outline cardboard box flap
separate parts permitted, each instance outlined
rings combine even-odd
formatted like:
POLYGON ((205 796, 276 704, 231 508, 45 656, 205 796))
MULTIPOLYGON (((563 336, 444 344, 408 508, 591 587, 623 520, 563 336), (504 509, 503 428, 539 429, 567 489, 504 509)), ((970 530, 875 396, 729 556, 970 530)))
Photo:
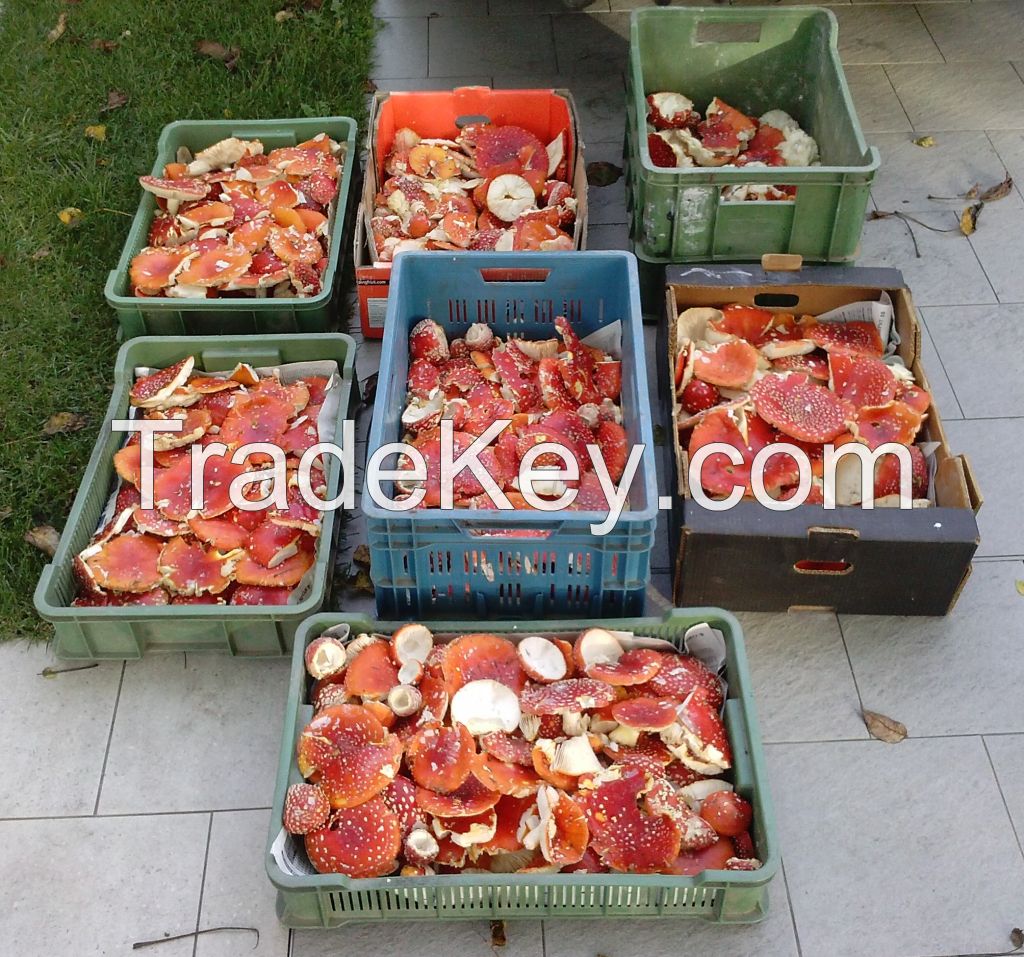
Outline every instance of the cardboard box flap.
POLYGON ((976 514, 983 505, 984 500, 977 481, 977 478, 969 459, 966 454, 961 453, 957 457, 960 461, 962 465, 968 493, 971 501, 971 507, 976 514))

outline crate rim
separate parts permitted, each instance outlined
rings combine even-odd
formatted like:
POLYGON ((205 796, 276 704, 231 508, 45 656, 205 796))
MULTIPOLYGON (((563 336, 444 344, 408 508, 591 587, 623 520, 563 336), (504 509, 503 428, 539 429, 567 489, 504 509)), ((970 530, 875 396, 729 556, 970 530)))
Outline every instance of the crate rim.
POLYGON ((137 308, 142 301, 147 311, 180 311, 195 308, 217 312, 239 311, 241 301, 248 310, 269 311, 275 303, 277 308, 294 308, 305 312, 324 306, 331 301, 344 237, 343 223, 354 169, 358 163, 356 148, 358 125, 352 117, 337 115, 316 117, 287 117, 267 119, 232 119, 176 120, 164 125, 158 138, 155 157, 150 175, 158 176, 162 172, 171 134, 181 127, 199 127, 210 130, 220 127, 235 133, 251 127, 252 133, 287 124, 329 123, 347 126, 344 160, 339 181, 338 198, 347 197, 336 213, 322 290, 314 296, 258 299, 140 297, 115 292, 117 281, 130 267, 129 239, 137 226, 142 227, 148 215, 143 191, 123 245, 122 252, 116 267, 109 271, 104 286, 104 297, 111 308, 137 308), (336 230, 340 223, 343 231, 336 230))
MULTIPOLYGON (((625 262, 629 275, 630 314, 642 318, 637 262, 632 252, 624 250, 573 250, 555 253, 537 252, 494 253, 490 252, 467 252, 442 255, 435 251, 402 253, 394 261, 391 283, 395 289, 402 275, 405 262, 479 262, 483 268, 516 269, 519 257, 554 267, 576 261, 582 256, 590 263, 598 257, 625 262)), ((549 524, 558 523, 559 528, 581 528, 603 521, 607 513, 599 510, 559 511, 538 514, 534 511, 513 510, 424 508, 409 512, 392 511, 373 502, 364 484, 360 497, 361 509, 368 519, 393 520, 414 517, 422 522, 455 519, 471 522, 511 523, 511 527, 523 525, 545 529, 549 524)), ((653 425, 641 416, 641 434, 645 447, 641 463, 648 505, 644 509, 624 510, 616 521, 616 527, 625 522, 630 524, 656 521, 659 510, 653 425)), ((391 327, 399 328, 397 298, 389 295, 383 338, 380 369, 391 369, 398 331, 388 334, 391 327)), ((383 444, 384 420, 383 403, 375 402, 366 447, 371 454, 383 444)), ((639 363, 635 373, 640 401, 650 394, 645 363, 639 363)), ((637 339, 638 355, 644 356, 643 325, 638 318, 638 330, 629 329, 630 322, 623 320, 624 334, 632 334, 637 339)), ((522 288, 534 285, 533 280, 514 283, 522 288)))
MULTIPOLYGON (((514 620, 485 622, 496 633, 525 632, 544 634, 599 626, 609 628, 628 623, 632 628, 663 625, 677 618, 724 621, 739 639, 733 643, 739 684, 748 690, 752 706, 743 708, 749 731, 750 759, 765 814, 764 826, 768 851, 758 871, 706 870, 695 876, 626 873, 600 874, 461 874, 414 877, 350 878, 338 874, 287 875, 279 868, 270 850, 280 831, 280 820, 293 754, 292 744, 301 702, 297 700, 305 672, 304 651, 313 632, 341 623, 374 625, 384 632, 406 622, 379 620, 369 613, 320 612, 306 619, 296 631, 289 677, 287 709, 283 722, 281 750, 264 859, 268 879, 278 890, 309 890, 357 893, 366 891, 435 889, 447 887, 548 886, 632 886, 657 887, 669 890, 697 890, 724 882, 750 888, 765 886, 777 875, 781 861, 774 810, 763 750, 742 626, 732 612, 713 606, 670 609, 660 617, 648 616, 633 618, 588 618, 577 622, 557 620, 514 620), (297 697, 292 708, 292 693, 297 697)), ((446 619, 426 622, 433 633, 467 633, 482 626, 479 620, 446 619)))
MULTIPOLYGON (((796 7, 743 8, 702 6, 673 8, 643 8, 632 10, 630 18, 630 48, 627 78, 632 80, 632 93, 638 107, 646 100, 641 76, 638 34, 641 19, 676 17, 681 14, 693 16, 700 15, 708 22, 727 22, 732 20, 781 19, 799 11, 808 17, 823 14, 830 23, 828 44, 830 57, 841 75, 845 77, 838 50, 838 19, 833 10, 822 6, 809 5, 796 7)), ((638 137, 637 154, 645 172, 656 174, 669 174, 686 178, 712 175, 715 183, 802 185, 806 179, 794 184, 786 184, 786 175, 775 174, 774 169, 788 169, 802 174, 817 173, 836 175, 862 175, 875 173, 881 165, 881 156, 877 147, 868 144, 847 86, 843 92, 857 142, 862 155, 868 157, 869 163, 851 166, 817 166, 772 168, 765 170, 738 168, 726 172, 722 167, 712 168, 692 167, 670 168, 657 167, 652 162, 645 137, 638 137)), ((627 118, 627 137, 635 124, 638 133, 642 120, 638 111, 634 125, 627 118)), ((748 201, 757 205, 777 202, 765 200, 748 201)), ((627 89, 627 113, 630 98, 627 89)))
MULTIPOLYGON (((347 333, 319 333, 262 335, 258 338, 234 335, 188 336, 145 336, 127 340, 120 346, 115 363, 114 388, 90 457, 82 473, 82 480, 70 507, 55 554, 43 568, 33 594, 33 603, 37 614, 48 622, 78 620, 123 622, 127 617, 157 621, 166 619, 198 620, 285 618, 291 620, 318 611, 323 601, 327 576, 332 573, 331 563, 315 564, 310 595, 293 605, 260 606, 244 605, 189 605, 137 606, 133 614, 125 616, 125 607, 81 607, 51 605, 45 598, 47 587, 57 568, 72 560, 69 532, 81 524, 89 488, 84 483, 85 475, 94 474, 93 465, 103 459, 101 437, 128 397, 130 385, 124 373, 132 351, 153 344, 190 346, 196 353, 230 343, 240 345, 250 341, 257 346, 297 340, 333 340, 346 346, 345 360, 339 371, 343 392, 338 421, 342 422, 350 416, 357 344, 347 333)), ((325 541, 329 544, 338 508, 326 513, 317 552, 325 541)), ((337 495, 342 479, 340 464, 334 468, 335 481, 329 480, 329 495, 337 495)))

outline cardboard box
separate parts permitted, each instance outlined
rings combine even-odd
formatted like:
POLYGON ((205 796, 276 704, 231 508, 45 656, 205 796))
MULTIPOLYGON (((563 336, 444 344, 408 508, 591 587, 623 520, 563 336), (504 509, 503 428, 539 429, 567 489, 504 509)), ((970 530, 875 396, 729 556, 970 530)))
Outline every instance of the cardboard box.
MULTIPOLYGON (((980 540, 975 514, 982 500, 967 457, 951 453, 938 412, 932 407, 917 439, 938 443, 935 459, 935 507, 907 509, 801 505, 788 512, 774 512, 747 498, 725 512, 705 509, 691 497, 687 482, 687 454, 672 427, 670 475, 674 476, 677 494, 671 522, 675 554, 674 597, 677 606, 718 605, 732 610, 773 611, 828 609, 843 613, 903 615, 944 615, 953 607, 971 570, 971 560, 980 540)), ((921 333, 911 295, 898 271, 836 267, 800 269, 798 256, 788 271, 778 271, 775 257, 767 257, 764 266, 667 267, 666 279, 667 323, 663 327, 661 354, 666 356, 658 382, 671 407, 674 403, 676 319, 685 308, 739 302, 797 314, 817 314, 860 300, 877 299, 882 289, 889 293, 895 308, 894 324, 901 340, 897 351, 922 387, 932 392, 920 363, 921 333)))
POLYGON ((368 338, 382 338, 391 270, 391 263, 375 264, 369 244, 368 221, 374 207, 374 198, 385 178, 384 163, 397 130, 406 127, 414 128, 422 137, 444 137, 452 134, 460 120, 486 118, 496 123, 523 126, 546 144, 568 126, 569 133, 570 181, 577 199, 577 216, 574 233, 575 249, 585 249, 588 217, 587 184, 583 146, 575 104, 568 90, 492 90, 487 87, 463 87, 450 91, 376 93, 371 104, 369 148, 360 206, 356 218, 353 253, 362 332, 368 338))

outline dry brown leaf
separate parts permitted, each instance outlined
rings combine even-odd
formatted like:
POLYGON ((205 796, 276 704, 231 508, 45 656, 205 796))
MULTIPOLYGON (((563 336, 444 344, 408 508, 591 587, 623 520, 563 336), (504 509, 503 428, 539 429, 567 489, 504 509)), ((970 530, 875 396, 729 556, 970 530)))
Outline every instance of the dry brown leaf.
POLYGON ((0 522, 5 521, 13 514, 13 508, 9 506, 0 507, 0 522))
POLYGON ((195 49, 200 55, 221 61, 229 71, 234 71, 241 53, 240 48, 236 47, 227 47, 218 42, 204 39, 195 42, 195 49))
POLYGON ((295 18, 295 14, 293 11, 286 9, 278 10, 275 14, 274 18, 277 23, 281 23, 295 18))
POLYGON ((620 179, 623 174, 622 168, 612 163, 601 161, 596 161, 587 164, 586 169, 587 180, 589 185, 599 187, 611 185, 620 179))
POLYGON ((937 145, 935 140, 931 135, 927 135, 918 138, 913 141, 915 145, 924 148, 930 148, 937 145))
POLYGON ((99 113, 109 112, 120 108, 127 104, 129 98, 127 94, 115 89, 108 90, 106 105, 100 109, 99 113))
POLYGON ((355 591, 373 596, 375 592, 372 580, 366 569, 360 568, 349 578, 347 583, 350 588, 355 591))
POLYGON ((84 135, 90 139, 101 142, 106 141, 106 126, 101 124, 87 125, 84 130, 84 135))
POLYGON ((56 413, 48 418, 44 424, 42 430, 44 435, 50 436, 75 432, 85 428, 88 423, 88 417, 81 413, 63 411, 56 413))
POLYGON ((60 534, 51 526, 46 525, 34 527, 27 532, 24 537, 25 542, 39 549, 49 556, 53 557, 60 539, 60 534))
POLYGON ((1010 939, 1012 944, 1015 949, 1019 949, 1024 948, 1024 929, 1015 927, 1011 930, 1010 939))
POLYGON ((63 224, 68 227, 73 228, 79 225, 84 218, 84 213, 80 208, 74 207, 66 207, 58 212, 58 217, 63 224))
POLYGON ((33 261, 39 261, 48 257, 52 251, 48 245, 43 245, 30 255, 30 259, 33 261))
POLYGON ((361 543, 354 551, 352 555, 352 561, 356 564, 364 567, 369 568, 371 563, 370 552, 366 543, 361 543))
POLYGON ((506 926, 504 920, 493 920, 490 922, 491 942, 492 948, 502 948, 507 945, 506 926))
POLYGON ((372 94, 378 90, 377 84, 371 79, 368 77, 364 84, 364 92, 368 94, 372 94))
POLYGON ((875 738, 886 743, 894 744, 903 741, 908 733, 905 725, 898 721, 882 714, 865 709, 863 713, 863 718, 870 735, 875 738))
POLYGON ((981 193, 980 198, 982 202, 992 202, 1004 198, 1009 195, 1013 187, 1014 182, 1011 176, 1007 173, 1004 180, 981 193))
POLYGON ((972 200, 978 198, 980 191, 980 183, 975 183, 964 195, 963 199, 972 200))
POLYGON ((110 53, 120 45, 116 41, 110 40, 106 40, 99 38, 97 38, 92 41, 90 45, 92 49, 102 52, 110 53))
POLYGON ((67 12, 61 12, 59 16, 58 20, 53 29, 48 32, 46 38, 48 43, 52 44, 61 38, 65 33, 67 25, 67 12))
POLYGON ((980 202, 967 207, 962 211, 959 222, 961 233, 966 236, 970 236, 976 231, 978 217, 984 206, 984 202, 980 202))

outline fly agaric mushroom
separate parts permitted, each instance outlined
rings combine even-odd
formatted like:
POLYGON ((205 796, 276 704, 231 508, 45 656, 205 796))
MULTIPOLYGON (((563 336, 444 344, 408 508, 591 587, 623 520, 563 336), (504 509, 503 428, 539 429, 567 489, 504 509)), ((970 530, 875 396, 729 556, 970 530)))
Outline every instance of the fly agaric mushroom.
POLYGON ((187 166, 187 173, 191 176, 198 176, 219 169, 224 169, 236 163, 247 155, 257 155, 263 152, 263 145, 258 141, 246 141, 236 137, 228 137, 198 152, 195 157, 187 166))
MULTIPOLYGON (((353 654, 346 669, 345 686, 350 695, 374 699, 384 699, 391 690, 399 684, 398 672, 391 658, 388 644, 383 641, 376 641, 353 654)), ((352 654, 352 644, 347 650, 352 654)))
POLYGON ((677 787, 677 793, 696 813, 700 813, 703 803, 708 797, 717 792, 729 792, 733 791, 733 785, 729 782, 716 779, 704 779, 691 782, 681 787, 677 787))
POLYGON ((645 873, 661 871, 667 868, 680 852, 680 832, 671 817, 641 807, 640 801, 654 782, 641 768, 618 765, 613 766, 582 781, 576 798, 587 819, 591 834, 591 846, 607 866, 619 871, 645 873))
POLYGON ((643 796, 644 807, 650 814, 663 814, 675 823, 680 833, 680 848, 685 852, 701 850, 717 842, 719 834, 711 824, 688 806, 666 779, 657 777, 643 796))
POLYGON ((805 376, 793 373, 785 375, 768 374, 754 384, 749 392, 758 416, 787 435, 806 442, 821 443, 834 439, 846 429, 843 404, 837 396, 821 385, 809 383, 805 376))
POLYGON ((851 355, 839 352, 831 352, 828 356, 830 378, 829 385, 839 398, 849 402, 856 408, 884 405, 895 398, 897 390, 897 381, 893 373, 885 363, 872 357, 851 355))
POLYGON ((162 370, 136 379, 130 391, 130 404, 141 408, 154 409, 161 408, 179 388, 186 383, 195 365, 195 357, 187 356, 178 362, 162 370))
POLYGON ((423 698, 418 688, 412 685, 400 684, 391 689, 387 695, 387 706, 399 717, 407 717, 419 711, 422 706, 423 698))
POLYGON ((722 702, 721 680, 695 656, 664 652, 662 656, 662 665, 658 672, 644 685, 636 689, 639 694, 663 698, 672 698, 678 701, 684 700, 695 687, 701 687, 708 693, 710 702, 718 707, 722 702))
POLYGON ((335 810, 324 827, 310 832, 304 837, 307 854, 315 869, 321 873, 335 873, 354 878, 369 878, 389 874, 397 868, 397 856, 401 848, 401 834, 397 818, 379 797, 374 797, 359 806, 335 810))
POLYGON ((550 739, 539 739, 534 746, 534 752, 540 749, 546 759, 548 768, 555 774, 575 778, 581 775, 599 772, 603 768, 595 755, 588 736, 580 735, 557 741, 550 739))
POLYGON ((305 654, 305 663, 308 674, 317 681, 337 674, 345 668, 347 660, 347 654, 344 644, 336 637, 329 635, 322 635, 315 639, 307 646, 305 654))
POLYGON ((182 202, 195 202, 205 198, 209 190, 208 184, 192 179, 165 179, 148 175, 139 177, 139 183, 145 191, 166 200, 168 214, 172 216, 176 214, 179 206, 182 202))
POLYGON ((531 748, 531 761, 530 766, 504 761, 491 757, 480 757, 474 765, 473 774, 485 787, 502 795, 517 797, 525 797, 535 793, 543 778, 534 770, 533 752, 531 748))
POLYGON ((573 650, 573 654, 576 666, 581 671, 585 673, 591 665, 599 663, 614 663, 620 658, 624 650, 618 638, 610 632, 602 628, 590 628, 581 633, 576 640, 573 650))
POLYGON ((548 684, 529 684, 520 693, 520 708, 526 714, 547 715, 562 714, 599 708, 612 703, 616 698, 615 689, 607 683, 591 678, 571 678, 548 684))
POLYGON ((325 794, 319 786, 306 783, 297 783, 289 786, 285 799, 283 818, 284 829, 295 835, 304 835, 325 825, 332 810, 325 794))
POLYGON ((322 786, 333 808, 353 807, 366 801, 383 791, 397 774, 402 754, 402 743, 390 735, 379 721, 361 706, 344 704, 322 709, 303 730, 298 743, 298 766, 304 777, 322 786))
POLYGON ((559 867, 574 864, 582 858, 587 846, 590 835, 586 816, 580 807, 569 795, 546 784, 538 790, 537 799, 539 826, 533 833, 526 836, 523 842, 525 848, 538 847, 546 861, 559 867), (533 834, 537 834, 537 841, 533 841, 533 834))
POLYGON ((416 786, 408 778, 401 775, 397 775, 381 793, 381 798, 387 806, 398 819, 403 837, 407 835, 414 827, 423 823, 424 817, 416 802, 416 786))
POLYGON ((444 794, 420 786, 417 790, 417 803, 423 812, 440 817, 470 817, 482 813, 495 805, 501 796, 499 792, 486 786, 475 774, 471 774, 460 787, 450 793, 444 794))
POLYGON ((706 797, 702 803, 700 815, 721 836, 734 837, 748 830, 751 823, 753 814, 751 804, 732 790, 721 790, 712 793, 706 797))
POLYGON ((739 339, 725 342, 695 351, 692 359, 693 374, 695 378, 720 388, 741 389, 751 382, 757 369, 759 356, 757 351, 749 342, 739 339))
POLYGON ((724 769, 731 767, 731 752, 725 727, 717 708, 706 693, 698 688, 690 692, 685 701, 677 709, 678 718, 683 731, 683 737, 689 750, 702 762, 724 769))
POLYGON ((413 865, 425 866, 434 862, 440 851, 439 843, 431 833, 423 826, 418 826, 409 831, 403 842, 403 854, 407 862, 413 865))
POLYGON ((626 651, 613 663, 596 662, 587 669, 588 677, 616 686, 628 686, 642 684, 651 680, 661 668, 663 658, 659 652, 649 649, 638 648, 626 651))
POLYGON ((566 678, 568 670, 567 662, 560 648, 552 640, 539 636, 526 636, 517 644, 517 653, 523 669, 530 678, 539 682, 550 682, 566 678))
POLYGON ((433 634, 422 624, 411 623, 401 626, 391 637, 391 655, 399 667, 398 674, 399 680, 405 684, 413 684, 420 679, 423 670, 422 666, 433 647, 433 634))
POLYGON ((161 583, 163 577, 159 568, 159 558, 164 546, 162 540, 153 536, 131 532, 125 532, 100 543, 89 546, 79 554, 99 589, 142 594, 149 591, 161 583))
POLYGON ((318 682, 311 696, 311 700, 315 712, 337 705, 354 703, 346 691, 343 684, 318 682))
POLYGON ((521 765, 532 768, 532 747, 524 738, 500 731, 494 731, 481 735, 479 744, 482 750, 499 761, 503 761, 521 765))
POLYGON ((432 824, 435 835, 439 838, 448 837, 457 845, 468 849, 474 846, 486 844, 494 837, 497 827, 497 815, 494 808, 490 808, 477 815, 451 818, 435 817, 432 824))
POLYGON ((527 679, 519 660, 515 646, 510 642, 492 634, 467 634, 448 644, 441 665, 445 680, 445 689, 451 697, 464 685, 474 680, 491 679, 504 685, 515 692, 521 692, 527 679))
POLYGON ((802 334, 827 352, 840 350, 850 354, 878 358, 884 354, 884 346, 877 328, 873 322, 862 321, 850 322, 822 322, 812 321, 803 326, 802 334))
POLYGON ((412 779, 421 787, 444 793, 454 792, 469 778, 477 752, 475 742, 471 733, 464 725, 459 724, 452 727, 430 727, 421 729, 409 738, 406 745, 406 759, 412 779))
POLYGON ((435 321, 428 319, 422 319, 410 331, 409 340, 410 360, 423 359, 439 365, 449 358, 449 350, 447 338, 443 328, 435 321))
POLYGON ((734 857, 734 847, 730 838, 720 837, 717 842, 708 847, 698 851, 686 852, 681 853, 666 871, 676 875, 693 876, 708 870, 720 870, 725 869, 726 862, 734 857))
POLYGON ((465 726, 472 735, 480 735, 497 731, 512 732, 518 728, 521 712, 518 695, 513 690, 493 679, 479 679, 464 684, 451 698, 450 713, 452 722, 465 726))
POLYGON ((622 725, 642 731, 656 731, 664 729, 676 721, 676 702, 672 699, 641 696, 614 703, 611 707, 613 717, 622 725))
POLYGON ((180 536, 176 536, 168 541, 161 550, 158 565, 166 586, 177 594, 197 596, 205 593, 218 594, 224 591, 230 583, 233 571, 238 561, 244 554, 240 549, 226 555, 180 536))

